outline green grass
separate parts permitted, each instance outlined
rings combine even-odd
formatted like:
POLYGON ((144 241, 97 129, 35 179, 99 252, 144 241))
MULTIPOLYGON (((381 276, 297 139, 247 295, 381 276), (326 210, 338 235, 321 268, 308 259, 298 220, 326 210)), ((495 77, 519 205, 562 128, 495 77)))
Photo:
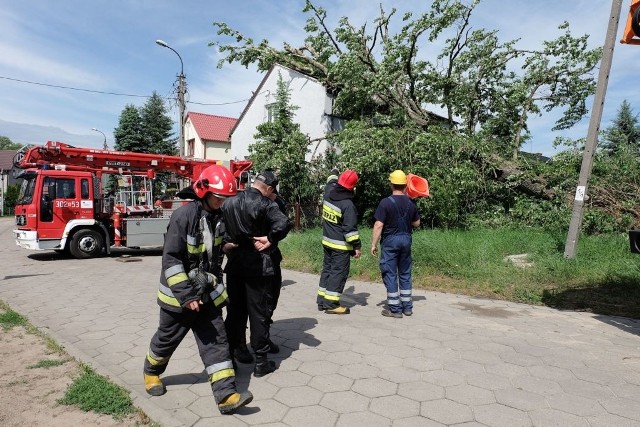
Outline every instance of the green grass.
MULTIPOLYGON (((560 309, 582 310, 597 313, 640 318, 640 255, 630 253, 627 235, 580 236, 576 257, 570 260, 563 257, 566 234, 531 229, 517 230, 483 230, 461 231, 420 230, 413 235, 413 286, 418 288, 556 307, 560 309), (521 268, 503 260, 507 255, 527 254, 532 267, 521 268)), ((307 231, 292 233, 280 244, 284 257, 283 267, 318 274, 322 265, 321 229, 307 231)), ((362 257, 358 260, 352 260, 350 277, 356 279, 381 283, 377 257, 370 255, 371 229, 360 229, 363 246, 362 257)))
MULTIPOLYGON (((58 401, 59 404, 68 405, 75 405, 84 410, 112 416, 115 420, 120 420, 131 414, 137 413, 140 420, 140 425, 148 425, 152 427, 157 427, 158 424, 150 420, 144 413, 134 406, 127 390, 110 382, 107 378, 96 373, 89 367, 81 364, 81 373, 67 389, 63 398, 58 401)), ((44 359, 33 365, 28 366, 27 369, 48 368, 58 366, 73 360, 62 347, 33 325, 23 316, 12 310, 5 302, 0 300, 0 326, 6 330, 18 326, 24 327, 27 332, 36 335, 45 341, 48 351, 63 356, 63 360, 44 359)))
POLYGON ((102 414, 110 415, 117 419, 121 419, 128 415, 136 412, 137 410, 134 406, 128 392, 123 388, 108 381, 108 379, 94 372, 90 367, 83 365, 81 375, 74 380, 67 390, 63 398, 57 402, 64 405, 75 405, 85 411, 90 411, 102 414))
POLYGON ((45 359, 38 361, 36 364, 28 366, 27 369, 33 369, 42 368, 46 369, 62 365, 67 362, 69 361, 67 360, 60 360, 45 359))
POLYGON ((4 309, 4 313, 0 313, 0 326, 5 330, 7 330, 17 326, 27 326, 27 319, 22 316, 9 308, 0 306, 0 309, 4 309))

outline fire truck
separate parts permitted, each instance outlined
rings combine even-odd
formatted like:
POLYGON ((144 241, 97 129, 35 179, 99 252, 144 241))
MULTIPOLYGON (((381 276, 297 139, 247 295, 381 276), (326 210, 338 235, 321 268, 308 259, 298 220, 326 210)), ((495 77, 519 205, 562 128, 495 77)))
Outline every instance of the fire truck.
MULTIPOLYGON (((19 171, 17 177, 23 179, 18 200, 15 207, 15 238, 18 246, 32 250, 52 250, 67 253, 77 258, 89 258, 111 253, 113 247, 137 248, 162 246, 171 212, 187 201, 178 199, 174 200, 154 201, 153 190, 156 174, 168 171, 179 182, 190 185, 190 181, 197 178, 202 170, 210 165, 224 163, 216 160, 187 158, 160 154, 129 152, 75 147, 59 142, 48 141, 45 145, 23 147, 14 158, 14 165, 19 171)), ((227 165, 236 178, 240 190, 247 184, 252 161, 231 161, 227 165)))

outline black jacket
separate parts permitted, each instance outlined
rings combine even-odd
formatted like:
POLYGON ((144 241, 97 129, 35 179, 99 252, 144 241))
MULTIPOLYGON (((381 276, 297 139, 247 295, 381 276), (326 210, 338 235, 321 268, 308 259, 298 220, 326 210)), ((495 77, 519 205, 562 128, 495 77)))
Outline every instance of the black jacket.
POLYGON ((199 289, 192 284, 188 277, 190 271, 197 268, 213 274, 217 277, 221 278, 221 259, 219 255, 221 250, 222 237, 220 233, 220 227, 221 213, 209 213, 203 209, 201 202, 197 200, 184 205, 172 213, 165 237, 162 259, 162 268, 157 302, 160 306, 171 311, 181 312, 183 307, 190 302, 201 298, 198 294, 199 289), (211 251, 211 257, 209 257, 207 245, 211 251))
POLYGON ((354 193, 338 184, 328 193, 323 202, 323 233, 322 244, 326 247, 337 250, 353 252, 355 250, 361 248, 361 242, 357 226, 357 211, 353 202, 354 193))
POLYGON ((226 273, 244 276, 272 276, 274 272, 271 250, 275 249, 278 242, 286 237, 292 225, 275 202, 264 196, 256 188, 249 188, 226 200, 222 208, 225 226, 225 242, 233 242, 240 246, 227 253, 226 273), (253 237, 267 236, 273 247, 261 252, 255 250, 253 237))

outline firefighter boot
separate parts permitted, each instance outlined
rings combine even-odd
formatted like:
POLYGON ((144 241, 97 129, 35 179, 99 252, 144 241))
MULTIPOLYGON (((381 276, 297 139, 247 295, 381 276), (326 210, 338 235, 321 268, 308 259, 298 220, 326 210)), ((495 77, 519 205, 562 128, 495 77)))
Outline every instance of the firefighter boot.
POLYGON ((276 366, 275 362, 267 360, 267 354, 256 354, 256 364, 253 373, 255 377, 261 377, 270 373, 276 370, 276 366))
POLYGON ((253 363, 254 359, 247 347, 246 344, 244 344, 234 350, 234 357, 238 362, 246 364, 253 363))
POLYGON ((230 395, 225 398, 218 404, 218 408, 221 414, 226 415, 232 414, 239 408, 248 404, 252 401, 253 397, 252 393, 249 391, 241 393, 234 393, 230 395))
POLYGON ((325 312, 327 314, 335 314, 342 315, 349 314, 351 310, 347 307, 339 306, 338 307, 326 309, 325 312))
POLYGON ((166 393, 166 388, 159 377, 160 376, 147 374, 145 372, 144 377, 145 389, 147 393, 153 396, 160 396, 166 393))

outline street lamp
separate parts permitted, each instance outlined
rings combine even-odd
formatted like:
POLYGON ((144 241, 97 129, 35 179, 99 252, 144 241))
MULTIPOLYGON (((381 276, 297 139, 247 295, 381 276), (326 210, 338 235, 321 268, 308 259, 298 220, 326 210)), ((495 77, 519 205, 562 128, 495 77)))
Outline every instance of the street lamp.
POLYGON ((181 66, 181 71, 178 77, 178 91, 179 115, 179 128, 180 132, 179 151, 180 156, 184 156, 184 122, 185 104, 186 82, 186 77, 184 74, 183 60, 177 51, 167 44, 165 41, 159 39, 155 42, 160 46, 167 48, 171 50, 177 55, 180 60, 181 66))
POLYGON ((100 130, 94 127, 94 128, 90 129, 97 132, 98 132, 102 134, 104 138, 103 147, 104 150, 108 150, 108 148, 106 140, 106 135, 100 130))

